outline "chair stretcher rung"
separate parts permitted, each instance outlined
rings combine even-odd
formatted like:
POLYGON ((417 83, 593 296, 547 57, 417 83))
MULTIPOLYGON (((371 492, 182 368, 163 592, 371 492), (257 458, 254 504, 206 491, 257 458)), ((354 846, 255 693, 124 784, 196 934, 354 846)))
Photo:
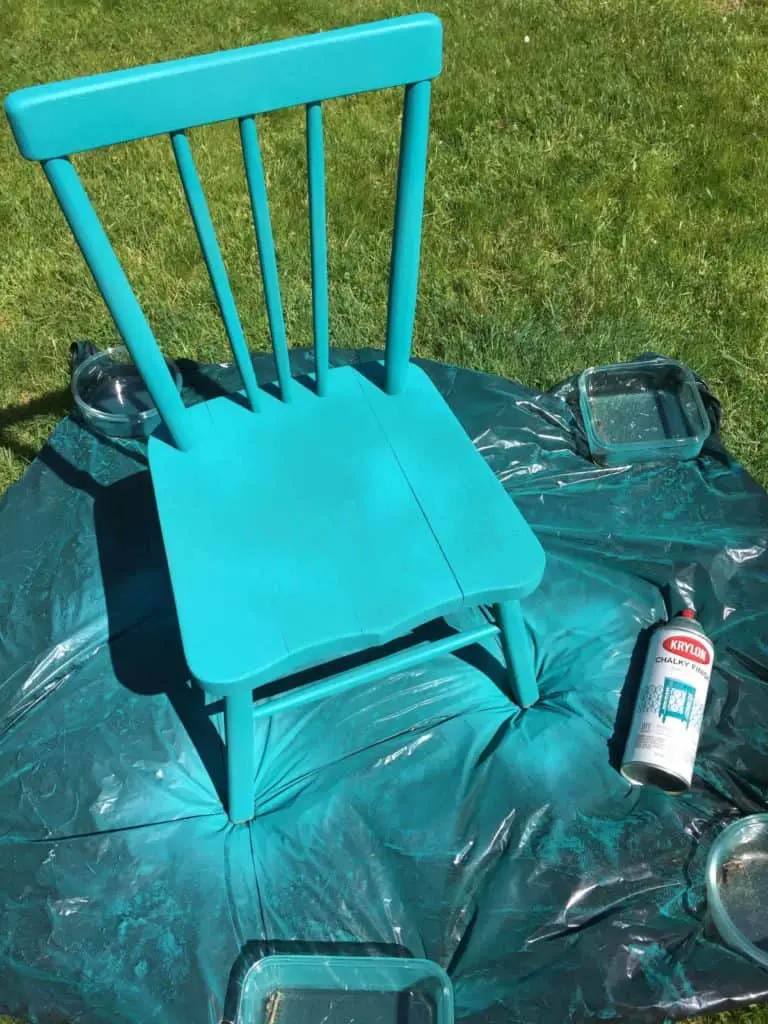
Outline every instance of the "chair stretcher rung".
POLYGON ((375 681, 383 677, 418 666, 434 658, 482 641, 500 632, 495 624, 488 623, 469 631, 458 633, 437 641, 421 643, 368 664, 341 672, 320 682, 297 687, 289 692, 257 702, 254 706, 254 717, 261 717, 282 710, 325 698, 363 684, 375 681))

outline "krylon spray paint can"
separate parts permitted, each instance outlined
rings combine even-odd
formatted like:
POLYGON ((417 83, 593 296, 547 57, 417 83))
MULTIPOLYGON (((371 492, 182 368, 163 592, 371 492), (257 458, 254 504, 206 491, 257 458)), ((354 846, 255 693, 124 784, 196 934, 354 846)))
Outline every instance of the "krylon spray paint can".
POLYGON ((632 723, 620 772, 632 783, 657 785, 668 793, 680 793, 689 788, 691 782, 714 658, 714 647, 696 620, 694 611, 686 610, 669 622, 657 628, 652 635, 636 702, 632 723))

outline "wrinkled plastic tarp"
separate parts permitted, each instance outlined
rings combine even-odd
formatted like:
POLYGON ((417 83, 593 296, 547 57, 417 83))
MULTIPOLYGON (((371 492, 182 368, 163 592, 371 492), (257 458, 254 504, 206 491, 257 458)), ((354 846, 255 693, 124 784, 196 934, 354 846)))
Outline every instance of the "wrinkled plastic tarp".
MULTIPOLYGON (((706 927, 702 868, 713 837, 735 816, 766 809, 768 722, 767 496, 713 438, 696 462, 600 470, 588 460, 571 380, 546 395, 484 374, 424 364, 465 427, 536 531, 549 557, 543 585, 523 606, 534 640, 543 699, 523 714, 509 701, 495 642, 260 723, 255 819, 249 828, 229 825, 217 791, 223 783, 219 711, 208 717, 199 692, 188 684, 143 448, 137 443, 101 440, 67 419, 0 508, 0 1009, 35 1021, 110 1024, 215 1022, 230 1013, 234 970, 254 940, 398 945, 447 966, 455 985, 458 1020, 474 1024, 611 1019, 654 1021, 768 996, 768 973, 720 945, 706 927), (617 771, 650 626, 692 603, 717 647, 694 789, 682 798, 630 786, 617 771)), ((185 380, 202 395, 238 385, 231 370, 186 366, 185 380)))

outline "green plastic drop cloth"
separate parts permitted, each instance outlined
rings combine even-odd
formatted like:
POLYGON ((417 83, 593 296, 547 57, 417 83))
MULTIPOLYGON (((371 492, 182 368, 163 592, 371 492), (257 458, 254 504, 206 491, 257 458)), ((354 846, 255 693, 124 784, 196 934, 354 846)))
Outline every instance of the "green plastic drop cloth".
MULTIPOLYGON (((231 1017, 244 962, 263 940, 296 948, 405 949, 443 964, 454 981, 458 1021, 493 1024, 677 1018, 768 996, 768 973, 723 947, 706 927, 703 868, 711 841, 733 817, 765 809, 768 780, 768 497, 713 437, 697 461, 600 470, 587 457, 572 380, 545 394, 489 376, 427 362, 426 368, 541 540, 549 558, 543 584, 523 606, 535 646, 542 698, 523 713, 507 697, 499 650, 492 642, 261 723, 254 821, 247 827, 230 826, 217 793, 223 786, 220 709, 210 716, 188 682, 143 448, 139 443, 99 439, 71 418, 63 421, 23 479, 6 493, 0 512, 0 1010, 35 1022, 207 1024, 231 1017), (629 785, 617 772, 650 628, 686 604, 694 604, 717 649, 693 790, 680 798, 629 785)), ((188 398, 239 386, 231 368, 202 369, 184 366, 188 398)), ((272 375, 271 360, 256 361, 263 381, 272 375)), ((307 355, 294 353, 297 369, 311 367, 307 355)), ((718 403, 704 390, 715 427, 718 403)))

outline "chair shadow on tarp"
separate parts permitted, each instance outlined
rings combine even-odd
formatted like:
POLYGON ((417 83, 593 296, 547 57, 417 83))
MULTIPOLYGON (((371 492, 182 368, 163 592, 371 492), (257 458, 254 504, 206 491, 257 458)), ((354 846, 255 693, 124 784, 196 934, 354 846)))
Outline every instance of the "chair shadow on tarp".
POLYGON ((62 388, 39 396, 28 401, 14 404, 0 409, 0 443, 26 462, 30 462, 37 457, 39 453, 36 447, 15 437, 11 428, 19 424, 38 417, 54 415, 60 417, 68 412, 72 404, 72 396, 69 388, 62 388))
POLYGON ((383 957, 405 959, 411 958, 412 953, 404 946, 396 943, 343 941, 339 942, 320 941, 274 940, 248 940, 244 945, 232 968, 228 981, 221 1024, 233 1024, 238 1018, 238 1006, 243 985, 249 969, 259 960, 271 955, 308 955, 322 957, 344 956, 349 957, 383 957))
MULTIPOLYGON (((109 649, 114 674, 120 683, 135 694, 167 697, 198 753, 220 800, 226 804, 226 771, 223 741, 210 716, 223 710, 223 701, 208 701, 203 691, 191 681, 182 644, 150 474, 146 467, 146 454, 139 446, 99 435, 100 442, 131 458, 141 468, 113 484, 102 485, 86 470, 75 466, 49 442, 38 455, 40 461, 66 484, 93 497, 95 533, 108 617, 109 649)), ((423 625, 387 644, 291 675, 254 691, 257 701, 397 652, 416 643, 438 640, 459 632, 441 618, 423 625)), ((506 697, 510 699, 508 679, 500 649, 497 656, 479 643, 455 651, 452 655, 486 676, 506 697)), ((217 393, 228 393, 213 380, 209 387, 217 393)))
POLYGON ((147 696, 165 694, 194 745, 220 799, 224 799, 226 789, 223 744, 205 706, 204 693, 191 683, 183 651, 149 472, 144 454, 107 437, 99 439, 133 458, 143 468, 110 485, 99 484, 88 471, 75 466, 49 443, 41 451, 39 459, 68 486, 89 494, 93 499, 94 526, 108 621, 109 653, 116 679, 132 693, 147 696))

